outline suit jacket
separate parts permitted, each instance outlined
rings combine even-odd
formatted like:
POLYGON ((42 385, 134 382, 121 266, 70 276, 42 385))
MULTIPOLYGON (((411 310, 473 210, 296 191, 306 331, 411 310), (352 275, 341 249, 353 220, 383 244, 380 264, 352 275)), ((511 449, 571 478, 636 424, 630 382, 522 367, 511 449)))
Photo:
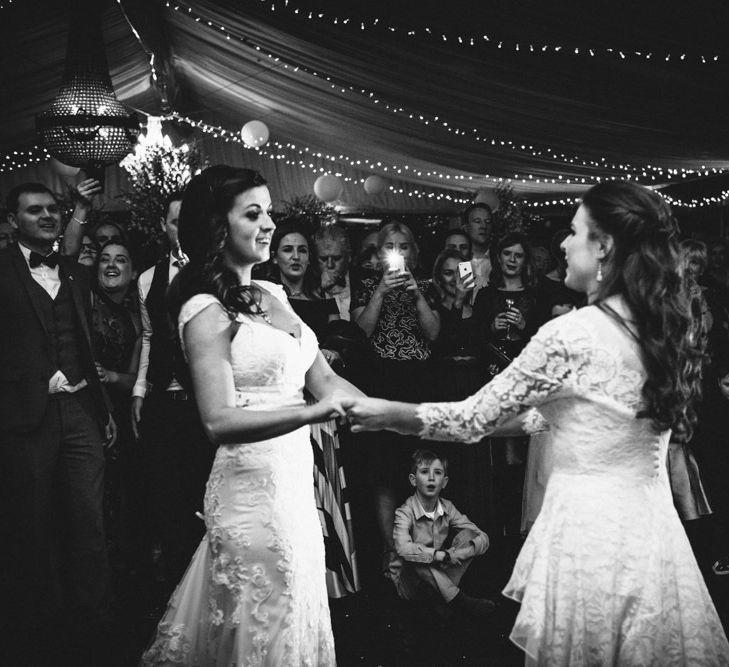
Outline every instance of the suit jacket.
MULTIPOLYGON (((48 400, 49 370, 52 366, 47 333, 42 313, 31 286, 33 280, 26 261, 19 247, 15 244, 0 251, 0 432, 29 432, 38 426, 45 412, 48 400)), ((72 297, 76 319, 76 335, 87 381, 95 401, 97 418, 102 427, 108 420, 109 412, 108 400, 97 376, 92 355, 89 328, 91 303, 88 278, 85 269, 71 259, 59 257, 59 275, 66 280, 72 297)))

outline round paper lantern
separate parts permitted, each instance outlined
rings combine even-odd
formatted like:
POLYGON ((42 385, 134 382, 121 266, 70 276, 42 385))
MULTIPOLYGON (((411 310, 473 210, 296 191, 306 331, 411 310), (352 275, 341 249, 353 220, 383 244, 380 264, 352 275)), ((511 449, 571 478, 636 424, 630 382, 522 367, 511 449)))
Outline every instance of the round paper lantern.
POLYGON ((495 190, 490 188, 480 188, 477 192, 473 203, 485 203, 494 211, 498 209, 500 202, 497 194, 495 190))
POLYGON ((364 182, 364 190, 369 195, 378 195, 385 191, 387 187, 387 183, 385 179, 378 175, 369 175, 364 182))
POLYGON ((326 202, 330 202, 336 200, 341 193, 343 187, 341 181, 337 176, 330 174, 326 174, 318 177, 314 184, 314 192, 317 197, 326 202))
POLYGON ((246 123, 242 128, 240 134, 243 141, 248 148, 257 148, 267 144, 269 137, 269 130, 265 123, 257 120, 253 120, 246 123))
POLYGON ((80 168, 67 165, 62 163, 55 158, 51 158, 50 163, 51 169, 62 178, 67 179, 74 179, 80 170, 80 168))

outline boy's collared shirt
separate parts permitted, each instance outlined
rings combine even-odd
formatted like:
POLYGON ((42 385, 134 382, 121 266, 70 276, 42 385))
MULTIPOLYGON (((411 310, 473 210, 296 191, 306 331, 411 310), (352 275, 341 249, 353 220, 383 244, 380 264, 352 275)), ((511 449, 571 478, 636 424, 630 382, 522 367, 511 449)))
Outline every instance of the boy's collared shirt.
POLYGON ((394 538, 396 553, 405 560, 418 563, 433 563, 435 551, 440 550, 447 539, 450 530, 470 529, 476 533, 476 537, 472 539, 475 549, 474 555, 484 554, 488 547, 488 538, 467 516, 459 512, 449 500, 440 497, 433 518, 430 519, 414 493, 395 513, 394 538))

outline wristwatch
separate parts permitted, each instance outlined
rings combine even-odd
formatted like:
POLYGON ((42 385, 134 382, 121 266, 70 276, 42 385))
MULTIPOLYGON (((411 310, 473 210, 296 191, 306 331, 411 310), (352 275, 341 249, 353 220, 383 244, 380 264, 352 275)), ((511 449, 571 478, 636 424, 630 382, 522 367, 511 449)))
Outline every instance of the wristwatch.
POLYGON ((451 557, 450 553, 446 550, 441 550, 444 554, 443 560, 441 562, 446 564, 451 562, 451 557))

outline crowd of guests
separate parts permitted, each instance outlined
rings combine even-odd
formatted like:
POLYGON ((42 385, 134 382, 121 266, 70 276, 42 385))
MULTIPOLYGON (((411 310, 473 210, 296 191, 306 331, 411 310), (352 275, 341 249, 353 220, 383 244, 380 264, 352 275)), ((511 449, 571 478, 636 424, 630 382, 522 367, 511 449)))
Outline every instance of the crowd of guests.
MULTIPOLYGON (((201 424, 168 302, 168 288, 187 260, 178 240, 177 225, 183 193, 169 195, 160 224, 167 248, 153 266, 140 266, 124 226, 105 219, 92 224, 92 198, 101 188, 90 179, 79 184, 76 206, 62 234, 61 214, 54 195, 39 183, 19 186, 7 197, 8 221, 0 223, 0 246, 5 254, 25 252, 35 283, 51 294, 61 286, 61 300, 46 304, 41 293, 30 298, 52 323, 54 307, 69 331, 58 329, 53 357, 65 374, 61 381, 80 391, 93 390, 89 411, 102 413, 105 463, 97 461, 81 475, 73 472, 77 454, 64 452, 62 494, 71 495, 84 485, 103 495, 103 516, 89 518, 88 508, 73 508, 75 522, 89 521, 94 527, 76 526, 91 554, 99 554, 99 537, 105 534, 113 568, 129 573, 150 567, 171 589, 181 578, 206 527, 198 516, 214 453, 201 424), (50 273, 56 265, 83 285, 81 307, 89 310, 89 331, 70 331, 75 297, 50 273), (98 382, 80 382, 75 371, 92 360, 98 382), (83 351, 78 359, 67 351, 74 346, 83 351), (48 260, 56 249, 63 258, 48 260), (34 267, 35 253, 44 261, 34 267)), ((547 248, 518 232, 495 238, 493 211, 478 202, 462 212, 461 223, 439 237, 432 266, 426 266, 416 234, 404 222, 392 220, 368 235, 354 234, 338 223, 311 229, 295 221, 279 220, 271 243, 271 260, 255 268, 255 277, 281 284, 295 313, 314 331, 327 363, 368 395, 410 402, 460 400, 470 395, 513 360, 543 323, 583 305, 583 297, 564 286, 565 262, 560 246, 570 230, 557 230, 547 248)), ((423 581, 468 614, 490 614, 494 605, 472 599, 456 588, 469 561, 502 535, 517 537, 527 532, 539 508, 539 491, 549 474, 549 445, 522 437, 491 439, 472 447, 441 443, 431 444, 435 452, 420 450, 416 438, 389 432, 354 436, 333 421, 312 426, 312 445, 316 450, 313 477, 327 551, 327 586, 331 597, 357 592, 368 575, 389 577, 402 598, 411 599, 423 581), (468 529, 446 550, 447 524, 433 545, 416 528, 422 512, 438 521, 440 491, 454 527, 468 529), (357 540, 380 545, 382 558, 357 558, 357 540), (444 579, 432 564, 455 558, 457 575, 444 579), (357 521, 372 527, 371 533, 361 532, 357 521)), ((729 574, 729 499, 723 476, 729 465, 725 444, 729 398, 729 256, 725 240, 686 240, 681 245, 684 276, 696 319, 696 335, 705 341, 704 399, 696 433, 691 441, 671 443, 670 468, 675 500, 698 555, 718 575, 729 574)), ((49 550, 58 537, 43 515, 53 501, 55 460, 33 463, 43 470, 34 483, 48 489, 21 492, 4 511, 8 517, 23 500, 36 505, 33 515, 39 540, 49 550)), ((17 470, 31 471, 31 465, 3 459, 3 488, 18 492, 17 470)), ((103 607, 109 591, 73 593, 95 596, 93 605, 77 601, 79 608, 103 607)), ((96 559, 81 555, 73 568, 89 568, 96 559)), ((31 571, 19 574, 15 586, 30 586, 31 571)), ((72 567, 66 579, 83 589, 72 567)), ((65 427, 55 424, 43 426, 49 434, 65 427)), ((23 361, 7 359, 11 369, 23 361)))

